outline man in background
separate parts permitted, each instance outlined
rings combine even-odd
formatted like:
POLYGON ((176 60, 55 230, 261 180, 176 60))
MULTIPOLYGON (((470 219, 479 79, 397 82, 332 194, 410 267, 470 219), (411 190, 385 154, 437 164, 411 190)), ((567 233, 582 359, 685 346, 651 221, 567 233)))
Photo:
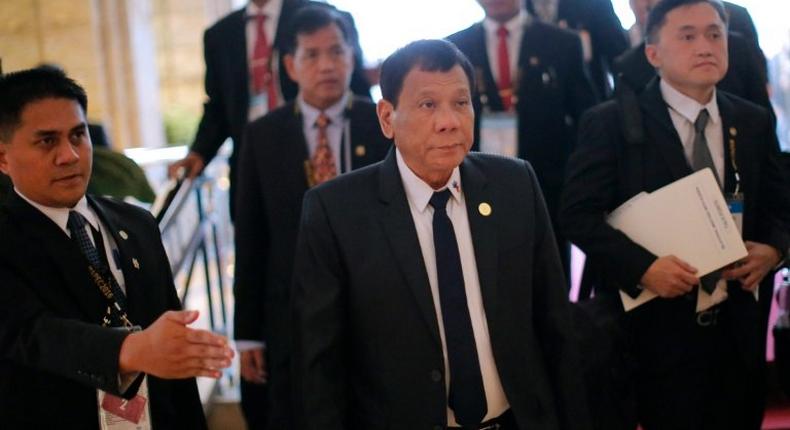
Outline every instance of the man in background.
POLYGON ((284 69, 300 89, 296 99, 253 122, 246 128, 237 179, 237 186, 242 198, 237 201, 235 228, 236 253, 234 294, 235 298, 235 337, 241 353, 242 407, 252 428, 264 428, 264 424, 256 422, 258 412, 269 411, 265 418, 270 429, 292 429, 290 369, 290 335, 289 298, 294 253, 303 195, 309 188, 319 185, 341 174, 381 160, 389 148, 389 142, 381 133, 375 113, 375 105, 365 98, 354 96, 349 88, 353 65, 353 34, 343 17, 328 7, 308 6, 296 12, 291 22, 291 35, 285 44, 284 69), (250 392, 264 392, 269 401, 264 405, 250 392))

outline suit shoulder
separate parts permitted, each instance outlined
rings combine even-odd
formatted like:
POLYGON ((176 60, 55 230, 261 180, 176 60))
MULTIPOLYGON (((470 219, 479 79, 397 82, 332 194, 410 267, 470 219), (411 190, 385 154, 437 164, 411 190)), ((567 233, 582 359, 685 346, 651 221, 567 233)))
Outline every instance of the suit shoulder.
POLYGON ((479 152, 470 152, 466 157, 465 162, 476 167, 487 175, 492 176, 509 176, 523 174, 526 169, 532 172, 531 164, 526 160, 498 155, 479 152))
POLYGON ((769 111, 763 106, 754 103, 750 101, 728 92, 720 90, 717 90, 722 102, 731 103, 733 108, 739 117, 746 116, 758 119, 766 119, 770 120, 771 116, 769 111))
POLYGON ((263 116, 254 120, 248 124, 248 127, 255 130, 272 128, 284 125, 286 121, 292 119, 295 115, 296 109, 294 101, 290 101, 284 105, 279 107, 263 116))
POLYGON ((322 196, 322 198, 334 200, 338 198, 344 200, 350 198, 355 198, 359 197, 360 193, 370 188, 378 182, 377 177, 380 171, 380 167, 383 161, 380 161, 375 163, 352 171, 341 175, 332 180, 308 190, 307 194, 313 194, 322 196))
POLYGON ((455 44, 459 49, 463 50, 474 44, 475 40, 479 33, 479 23, 476 23, 463 30, 457 32, 446 37, 446 41, 447 40, 455 44))
POLYGON ((110 197, 96 196, 90 196, 91 199, 105 211, 113 213, 116 217, 125 221, 156 226, 155 220, 152 214, 147 210, 139 207, 110 197))
POLYGON ((220 37, 231 28, 244 22, 243 20, 243 16, 245 12, 244 7, 228 14, 221 18, 205 30, 205 38, 215 37, 220 37))

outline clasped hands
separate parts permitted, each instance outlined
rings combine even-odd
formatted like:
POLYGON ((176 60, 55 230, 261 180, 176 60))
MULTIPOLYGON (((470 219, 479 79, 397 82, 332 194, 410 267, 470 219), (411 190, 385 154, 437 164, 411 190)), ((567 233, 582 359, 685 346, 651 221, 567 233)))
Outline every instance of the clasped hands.
MULTIPOLYGON (((644 288, 653 292, 662 298, 672 298, 691 292, 694 287, 699 284, 699 279, 696 275, 697 269, 674 255, 657 258, 642 276, 640 283, 644 288)), ((722 278, 728 280, 740 280, 743 290, 754 291, 765 276, 779 263, 782 255, 772 246, 756 242, 746 241, 745 244, 748 254, 745 258, 726 268, 722 273, 722 278)))

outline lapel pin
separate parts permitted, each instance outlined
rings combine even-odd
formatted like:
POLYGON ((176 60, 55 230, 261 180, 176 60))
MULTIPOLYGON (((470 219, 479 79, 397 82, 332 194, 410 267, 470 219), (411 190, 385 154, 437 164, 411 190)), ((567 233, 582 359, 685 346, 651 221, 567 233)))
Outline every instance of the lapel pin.
POLYGON ((563 19, 558 21, 557 25, 559 28, 566 29, 568 28, 568 23, 567 21, 563 19))
POLYGON ((364 157, 366 153, 366 147, 362 145, 357 145, 355 148, 355 155, 358 157, 364 157))
POLYGON ((128 235, 124 230, 120 230, 119 232, 119 236, 124 240, 126 240, 128 239, 128 235))
POLYGON ((737 129, 734 127, 730 127, 729 129, 729 133, 732 137, 736 137, 737 135, 737 129))
POLYGON ((541 63, 540 62, 539 58, 535 56, 531 56, 529 59, 529 64, 532 66, 537 66, 541 63))
POLYGON ((139 270, 140 269, 140 265, 139 262, 136 258, 132 258, 132 264, 134 268, 139 270))
POLYGON ((488 203, 484 202, 479 204, 478 209, 479 213, 484 216, 486 217, 490 215, 492 211, 491 207, 488 203))

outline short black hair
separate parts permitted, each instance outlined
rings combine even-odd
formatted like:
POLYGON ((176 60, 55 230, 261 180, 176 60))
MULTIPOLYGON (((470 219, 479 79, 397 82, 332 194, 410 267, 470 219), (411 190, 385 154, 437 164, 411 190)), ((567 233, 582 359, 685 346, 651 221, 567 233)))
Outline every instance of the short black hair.
POLYGON ((666 15, 673 10, 685 6, 689 6, 700 3, 708 4, 714 8, 726 26, 728 22, 728 17, 725 8, 720 0, 661 0, 650 10, 647 21, 646 28, 646 37, 647 43, 656 43, 659 31, 664 25, 666 21, 666 15))
POLYGON ((288 28, 287 37, 285 41, 285 52, 292 55, 296 50, 298 46, 298 35, 308 35, 333 24, 339 28, 347 45, 352 46, 352 33, 348 20, 337 11, 333 6, 325 4, 315 4, 307 6, 301 7, 288 22, 288 28))
POLYGON ((79 103, 85 114, 87 110, 87 96, 84 89, 61 70, 51 66, 44 66, 31 69, 14 72, 0 76, 0 142, 8 142, 16 129, 20 124, 22 112, 28 104, 47 98, 60 98, 73 100, 79 103))
POLYGON ((397 50, 386 59, 381 66, 380 81, 382 97, 396 107, 405 77, 416 65, 421 71, 436 72, 446 72, 458 65, 462 68, 468 79, 470 87, 470 91, 474 91, 474 78, 473 67, 465 55, 452 43, 445 40, 433 39, 414 41, 397 50))

